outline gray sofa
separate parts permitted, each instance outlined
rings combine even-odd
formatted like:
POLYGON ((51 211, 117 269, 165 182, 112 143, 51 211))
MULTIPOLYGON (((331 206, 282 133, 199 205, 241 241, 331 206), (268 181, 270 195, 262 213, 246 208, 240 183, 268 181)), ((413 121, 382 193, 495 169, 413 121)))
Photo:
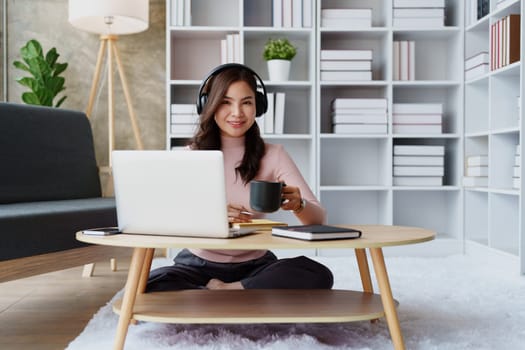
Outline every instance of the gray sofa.
POLYGON ((10 103, 0 103, 0 282, 13 279, 80 265, 122 255, 123 251, 117 248, 89 246, 75 240, 75 232, 84 228, 116 225, 115 199, 102 197, 90 123, 85 114, 77 111, 45 107, 32 106, 10 103))

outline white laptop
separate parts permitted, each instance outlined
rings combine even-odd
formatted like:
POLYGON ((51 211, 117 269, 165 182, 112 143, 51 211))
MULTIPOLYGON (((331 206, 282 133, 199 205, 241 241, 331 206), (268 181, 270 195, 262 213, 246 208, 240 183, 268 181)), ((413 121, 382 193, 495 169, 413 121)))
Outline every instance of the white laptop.
POLYGON ((188 150, 166 151, 137 151, 119 150, 112 152, 112 163, 118 223, 119 229, 122 233, 138 234, 227 238, 245 234, 255 231, 247 228, 239 229, 230 228, 228 221, 223 156, 221 151, 192 151, 188 150))

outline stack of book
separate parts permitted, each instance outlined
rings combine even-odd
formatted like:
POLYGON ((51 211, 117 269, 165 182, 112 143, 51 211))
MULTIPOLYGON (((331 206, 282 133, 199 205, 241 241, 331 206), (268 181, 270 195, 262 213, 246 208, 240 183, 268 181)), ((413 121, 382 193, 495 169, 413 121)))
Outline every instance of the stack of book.
POLYGON ((199 116, 197 113, 195 104, 171 104, 171 134, 193 134, 196 130, 199 123, 199 116))
POLYGON ((387 98, 337 98, 332 101, 331 106, 333 132, 337 134, 344 134, 348 133, 357 134, 367 133, 376 134, 387 134, 387 98))
POLYGON ((439 186, 443 185, 444 167, 444 158, 445 150, 444 146, 424 145, 394 145, 393 154, 393 186, 439 186))
POLYGON ((372 80, 372 50, 321 50, 320 59, 320 81, 355 81, 372 80))
MULTIPOLYGON (((307 28, 312 27, 312 22, 313 0, 273 0, 272 5, 272 13, 273 27, 294 28, 307 28)), ((250 6, 251 1, 245 2, 245 6, 250 6)))
POLYGON ((439 103, 394 103, 392 116, 393 120, 393 133, 400 134, 442 134, 442 123, 443 105, 439 103))
POLYGON ((415 80, 415 41, 394 41, 393 46, 393 80, 415 80))
POLYGON ((372 28, 372 9, 321 9, 321 28, 353 29, 372 28))
POLYGON ((261 133, 264 134, 283 134, 284 132, 285 99, 286 96, 284 92, 267 92, 268 108, 266 113, 256 119, 261 133))
POLYGON ((491 66, 491 70, 495 70, 504 67, 520 60, 520 14, 512 14, 502 18, 491 25, 490 42, 491 66))
POLYGON ((241 63, 240 34, 227 34, 225 39, 221 39, 221 64, 230 63, 241 63))
POLYGON ((522 188, 521 187, 521 161, 520 150, 520 146, 519 143, 516 147, 515 155, 514 159, 515 159, 514 163, 513 172, 513 188, 518 189, 522 188))
POLYGON ((171 26, 191 26, 191 0, 170 0, 170 22, 171 26))
POLYGON ((445 0, 393 0, 393 27, 418 28, 439 28, 445 26, 445 0))
POLYGON ((465 80, 470 80, 484 75, 489 72, 489 53, 485 51, 482 51, 470 57, 465 60, 465 80))
POLYGON ((466 162, 465 175, 463 178, 463 185, 467 187, 488 187, 488 155, 472 155, 466 157, 466 162))

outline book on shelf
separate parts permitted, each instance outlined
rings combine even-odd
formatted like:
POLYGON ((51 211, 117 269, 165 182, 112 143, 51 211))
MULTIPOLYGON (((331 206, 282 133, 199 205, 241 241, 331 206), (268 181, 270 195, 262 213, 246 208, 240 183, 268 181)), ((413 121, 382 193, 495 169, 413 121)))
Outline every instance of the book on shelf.
POLYGON ((407 113, 405 114, 397 113, 393 113, 392 117, 393 123, 398 124, 442 124, 442 114, 427 114, 423 113, 419 114, 414 113, 414 114, 407 113))
POLYGON ((393 46, 393 70, 394 80, 415 80, 415 41, 412 40, 408 41, 404 40, 402 41, 394 41, 393 46))
POLYGON ((284 132, 285 105, 285 93, 283 92, 276 92, 275 95, 275 101, 274 124, 274 133, 277 134, 283 134, 284 132))
POLYGON ((320 60, 320 71, 341 71, 364 70, 364 71, 372 69, 372 64, 371 60, 320 60))
POLYGON ((272 13, 273 27, 282 27, 283 25, 283 19, 282 21, 283 14, 282 9, 283 7, 282 0, 273 0, 272 8, 273 12, 272 13))
POLYGON ((270 230, 273 228, 271 227, 280 226, 288 226, 288 224, 284 222, 275 221, 267 219, 252 219, 250 222, 234 223, 231 224, 231 227, 238 229, 243 228, 250 228, 263 231, 264 230, 270 230))
POLYGON ((282 27, 286 28, 290 28, 292 27, 293 9, 293 0, 282 0, 282 27))
POLYGON ((419 8, 393 8, 393 14, 394 18, 440 18, 444 19, 445 15, 444 9, 443 7, 439 8, 423 8, 417 7, 419 8))
POLYGON ((306 28, 310 28, 312 27, 312 23, 313 15, 312 17, 313 11, 312 13, 313 7, 313 0, 303 0, 303 27, 306 28))
POLYGON ((87 235, 106 236, 121 233, 118 227, 100 227, 98 228, 91 228, 83 230, 82 231, 83 234, 87 235))
POLYGON ((199 115, 193 114, 171 114, 171 124, 198 124, 199 122, 199 115))
POLYGON ((520 155, 515 155, 514 160, 514 165, 519 166, 521 166, 521 159, 520 155))
POLYGON ((521 187, 521 179, 519 178, 512 178, 512 183, 513 188, 518 189, 522 188, 521 187))
POLYGON ((393 185, 396 186, 443 186, 443 176, 393 176, 393 185))
POLYGON ((440 145, 394 145, 393 152, 394 155, 424 155, 445 156, 445 147, 440 145))
POLYGON ((439 103, 393 103, 392 110, 393 108, 393 114, 443 114, 443 104, 439 103))
POLYGON ((312 22, 313 18, 312 13, 312 0, 271 0, 272 4, 272 26, 280 28, 308 28, 312 27, 312 22))
POLYGON ((489 170, 488 166, 467 166, 466 171, 466 176, 473 176, 471 177, 478 176, 488 176, 489 174, 489 170))
POLYGON ((333 106, 331 110, 333 115, 357 115, 355 114, 364 115, 387 115, 387 111, 386 107, 370 108, 357 108, 351 107, 343 108, 341 107, 333 108, 333 106))
POLYGON ((393 175, 396 176, 444 176, 444 166, 393 166, 393 175))
POLYGON ((488 185, 488 177, 484 176, 464 176, 463 179, 463 186, 468 187, 487 187, 488 185))
POLYGON ((486 155, 472 155, 466 157, 466 162, 467 166, 488 166, 488 156, 486 155))
POLYGON ((359 230, 329 225, 295 225, 297 226, 277 227, 272 227, 272 235, 304 240, 323 240, 346 239, 351 239, 360 238, 363 233, 359 230))
POLYGON ((221 64, 230 63, 240 63, 241 59, 240 44, 240 34, 227 34, 225 39, 221 39, 221 46, 220 44, 221 52, 220 56, 221 58, 221 64))
POLYGON ((489 64, 489 54, 487 51, 483 51, 471 56, 465 60, 465 70, 467 70, 475 67, 482 64, 489 64))
POLYGON ((436 8, 445 7, 445 0, 393 0, 393 8, 436 8))
POLYGON ((366 18, 372 18, 372 9, 370 8, 352 9, 334 8, 332 9, 321 9, 321 18, 343 18, 347 19, 366 18))
POLYGON ((372 26, 371 18, 353 18, 349 19, 343 18, 321 18, 321 28, 329 28, 350 29, 354 29, 371 28, 372 26))
POLYGON ((199 124, 171 124, 171 134, 194 134, 197 129, 199 124))
POLYGON ((320 80, 325 81, 372 81, 372 71, 320 71, 320 80))
POLYGON ((265 134, 270 134, 274 133, 274 129, 275 107, 275 96, 273 92, 268 92, 267 94, 268 106, 267 111, 264 115, 264 129, 263 129, 265 134))
POLYGON ((326 28, 344 28, 348 29, 357 28, 372 28, 372 9, 321 9, 321 27, 326 28))
POLYGON ((368 134, 366 133, 375 134, 387 134, 387 124, 367 124, 364 123, 360 124, 333 124, 333 133, 338 134, 368 134))
POLYGON ((336 98, 331 102, 331 106, 333 109, 344 108, 381 108, 386 110, 387 106, 387 98, 336 98))
POLYGON ((491 70, 495 70, 516 62, 520 60, 520 14, 512 14, 500 19, 491 25, 490 40, 491 70))
POLYGON ((171 104, 170 108, 170 112, 173 114, 197 114, 196 106, 197 105, 193 103, 191 104, 171 104))
POLYGON ((336 50, 329 50, 325 49, 320 51, 320 59, 323 60, 372 60, 372 50, 342 50, 344 49, 336 50))
POLYGON ((398 28, 440 28, 444 27, 444 19, 440 17, 415 18, 404 17, 393 17, 393 27, 398 28))
POLYGON ((402 166, 444 166, 444 156, 393 156, 393 165, 402 166))
POLYGON ((372 124, 387 124, 387 113, 381 114, 332 114, 332 124, 357 124, 361 123, 372 124))
POLYGON ((302 0, 292 0, 292 27, 295 28, 299 28, 303 27, 303 22, 302 24, 303 16, 303 11, 302 7, 303 5, 302 0))
POLYGON ((170 0, 170 22, 171 26, 191 26, 191 0, 170 0))
POLYGON ((442 134, 442 124, 402 124, 394 123, 392 131, 397 134, 442 134))

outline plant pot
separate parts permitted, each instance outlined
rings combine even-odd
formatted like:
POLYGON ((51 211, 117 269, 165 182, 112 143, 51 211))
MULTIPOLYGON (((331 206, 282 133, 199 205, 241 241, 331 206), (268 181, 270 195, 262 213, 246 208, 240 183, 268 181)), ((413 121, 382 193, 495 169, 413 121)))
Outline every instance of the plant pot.
POLYGON ((268 65, 269 79, 271 81, 289 81, 289 76, 291 61, 287 60, 277 59, 267 61, 268 65))

